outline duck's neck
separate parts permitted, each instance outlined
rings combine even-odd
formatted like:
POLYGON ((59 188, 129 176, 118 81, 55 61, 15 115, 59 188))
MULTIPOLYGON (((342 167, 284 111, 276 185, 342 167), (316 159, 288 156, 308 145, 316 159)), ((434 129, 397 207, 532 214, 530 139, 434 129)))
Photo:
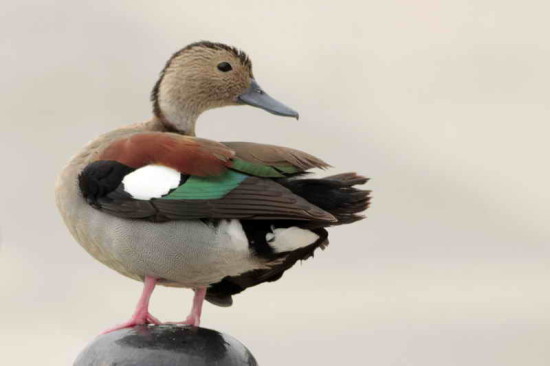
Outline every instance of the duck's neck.
POLYGON ((195 125, 200 112, 192 110, 191 108, 185 108, 185 106, 175 106, 168 103, 164 105, 161 104, 160 113, 156 116, 163 124, 166 130, 173 132, 175 132, 189 136, 195 136, 195 125))

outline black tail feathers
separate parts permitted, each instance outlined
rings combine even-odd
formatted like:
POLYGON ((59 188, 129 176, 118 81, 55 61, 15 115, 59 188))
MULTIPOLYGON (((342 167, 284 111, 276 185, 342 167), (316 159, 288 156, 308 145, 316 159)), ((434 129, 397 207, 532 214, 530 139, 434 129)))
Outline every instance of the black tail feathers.
POLYGON ((360 185, 366 183, 368 179, 355 173, 345 173, 318 179, 294 179, 282 180, 280 183, 297 195, 302 197, 311 203, 328 212, 335 216, 338 220, 337 225, 351 223, 365 218, 360 213, 364 211, 369 207, 370 201, 370 191, 354 188, 355 185, 360 185))

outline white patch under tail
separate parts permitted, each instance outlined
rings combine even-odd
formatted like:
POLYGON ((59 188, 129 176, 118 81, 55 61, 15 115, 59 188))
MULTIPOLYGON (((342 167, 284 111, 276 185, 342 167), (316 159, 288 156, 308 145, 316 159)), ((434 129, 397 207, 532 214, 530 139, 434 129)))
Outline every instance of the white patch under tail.
POLYGON ((247 237, 239 220, 235 219, 231 219, 229 220, 222 220, 219 225, 219 230, 227 234, 230 240, 230 241, 225 249, 235 251, 248 252, 249 248, 249 245, 247 237))
POLYGON ((148 200, 152 198, 159 198, 169 193, 173 189, 179 187, 181 175, 177 170, 159 165, 150 165, 140 168, 125 176, 122 182, 124 186, 124 190, 132 196, 133 198, 143 200, 148 200))
POLYGON ((275 228, 272 233, 266 234, 266 239, 271 247, 272 247, 275 253, 289 252, 312 244, 319 239, 318 235, 311 231, 297 227, 291 227, 287 228, 275 228))

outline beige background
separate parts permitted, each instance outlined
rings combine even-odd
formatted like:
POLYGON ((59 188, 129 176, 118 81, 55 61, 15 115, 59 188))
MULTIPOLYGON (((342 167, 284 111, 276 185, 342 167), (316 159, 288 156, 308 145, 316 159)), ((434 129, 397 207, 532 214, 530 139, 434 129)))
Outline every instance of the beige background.
MULTIPOLYGON (((550 6, 544 1, 318 1, 50 1, 3 1, 0 22, 1 109, 0 279, 0 363, 4 365, 68 365, 96 333, 130 316, 141 286, 94 261, 70 237, 54 207, 53 188, 56 174, 71 155, 92 137, 123 124, 144 120, 150 116, 149 92, 168 56, 187 43, 203 39, 221 41, 244 48, 253 59, 256 78, 267 91, 302 113, 299 123, 244 106, 207 112, 199 121, 198 135, 214 139, 256 141, 297 147, 326 159, 341 171, 356 170, 372 177, 374 200, 367 221, 333 230, 330 249, 288 272, 281 281, 250 290, 237 297, 235 306, 224 310, 207 304, 202 325, 232 334, 250 347, 262 365, 322 365, 433 366, 450 365, 547 366, 550 361, 550 266, 549 191, 550 83, 550 6)), ((182 320, 190 307, 191 291, 160 288, 152 300, 153 313, 165 320, 182 320)))

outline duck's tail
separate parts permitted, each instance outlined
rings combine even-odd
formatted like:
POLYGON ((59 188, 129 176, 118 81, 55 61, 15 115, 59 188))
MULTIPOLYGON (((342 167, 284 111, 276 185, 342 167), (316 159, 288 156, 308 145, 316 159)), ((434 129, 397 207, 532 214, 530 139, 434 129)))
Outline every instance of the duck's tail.
POLYGON ((276 281, 299 260, 304 260, 312 256, 317 248, 324 248, 328 243, 328 234, 324 227, 351 223, 364 217, 360 214, 368 208, 370 200, 370 191, 358 189, 354 186, 366 183, 368 179, 353 173, 346 173, 319 179, 303 179, 299 176, 293 178, 276 180, 281 184, 299 196, 336 217, 338 222, 334 223, 285 220, 264 221, 260 220, 240 220, 250 243, 252 243, 257 255, 272 260, 270 268, 257 269, 234 276, 229 276, 208 288, 206 300, 220 306, 230 306, 232 302, 232 295, 239 293, 248 288, 266 282, 276 281), (309 245, 290 251, 272 253, 275 243, 267 241, 267 236, 275 230, 283 228, 291 228, 295 226, 311 231, 319 238, 309 245))
POLYGON ((354 173, 345 173, 318 179, 289 179, 280 181, 280 183, 297 195, 302 197, 311 203, 328 212, 335 216, 339 221, 333 225, 348 224, 365 218, 360 214, 369 207, 370 201, 370 191, 357 189, 353 186, 366 183, 369 179, 354 173))

